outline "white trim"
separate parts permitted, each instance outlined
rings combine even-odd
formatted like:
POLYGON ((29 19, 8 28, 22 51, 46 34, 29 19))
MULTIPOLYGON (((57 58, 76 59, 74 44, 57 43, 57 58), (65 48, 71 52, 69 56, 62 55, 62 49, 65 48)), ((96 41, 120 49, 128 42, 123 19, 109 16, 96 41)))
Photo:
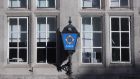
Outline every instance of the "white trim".
POLYGON ((100 7, 99 7, 101 10, 102 6, 102 0, 100 0, 100 7))
POLYGON ((82 59, 82 53, 83 47, 82 49, 83 43, 82 39, 83 37, 83 33, 82 35, 83 31, 83 27, 82 20, 83 17, 80 17, 81 30, 80 32, 81 36, 80 34, 81 43, 80 54, 80 63, 83 64, 82 59))
MULTIPOLYGON (((80 4, 81 2, 81 8, 90 8, 101 9, 102 5, 102 0, 100 0, 99 7, 92 7, 94 6, 90 7, 84 7, 84 2, 85 1, 81 0, 80 4)), ((92 4, 93 2, 93 0, 92 0, 92 4)))
POLYGON ((131 55, 132 57, 131 53, 132 55, 131 48, 131 28, 130 19, 131 21, 130 17, 131 16, 128 17, 129 21, 129 55, 130 61, 129 59, 130 63, 132 59, 131 55))
POLYGON ((26 6, 27 4, 26 8, 27 7, 28 10, 29 6, 29 0, 27 0, 26 6))
POLYGON ((54 7, 55 9, 57 4, 56 0, 55 1, 55 7, 54 7))
MULTIPOLYGON (((121 5, 121 1, 119 0, 119 5, 117 6, 111 6, 111 0, 109 0, 109 7, 112 8, 118 8, 116 7, 120 8, 118 7, 123 8, 125 8, 122 6, 121 5)), ((130 0, 128 0, 128 5, 126 6, 125 7, 130 7, 130 0)))
MULTIPOLYGON (((48 38, 48 22, 47 22, 48 21, 48 17, 46 17, 46 46, 47 46, 48 39, 47 38, 48 38)), ((47 52, 47 49, 46 49, 46 64, 49 64, 47 63, 47 54, 48 52, 47 52)), ((48 6, 50 6, 48 5, 48 6)), ((47 0, 46 0, 47 1, 47 0)), ((46 3, 47 3, 47 2, 46 3)), ((47 48, 47 47, 46 48, 47 48)))
MULTIPOLYGON (((39 0, 36 0, 36 8, 51 8, 53 7, 49 7, 49 1, 47 0, 45 0, 46 4, 45 7, 40 7, 39 0), (38 4, 39 4, 39 5, 38 6, 38 4)), ((57 4, 56 0, 54 0, 54 8, 56 8, 56 2, 57 4)))
MULTIPOLYGON (((21 5, 19 3, 20 7, 14 7, 11 5, 10 7, 10 3, 11 4, 9 0, 8 1, 8 8, 23 8, 25 7, 21 7, 21 5)), ((26 0, 26 9, 30 8, 29 7, 29 2, 28 1, 30 0, 26 0)), ((21 0, 17 0, 19 1, 21 0)))

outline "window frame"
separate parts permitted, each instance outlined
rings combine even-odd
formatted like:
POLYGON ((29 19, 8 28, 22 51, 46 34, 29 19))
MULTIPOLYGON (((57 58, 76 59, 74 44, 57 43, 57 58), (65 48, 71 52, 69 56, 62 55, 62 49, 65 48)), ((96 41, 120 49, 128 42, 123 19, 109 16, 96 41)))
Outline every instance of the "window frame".
MULTIPOLYGON (((8 8, 19 8, 24 9, 22 8, 28 9, 29 5, 29 0, 26 0, 26 7, 16 7, 10 6, 11 2, 10 4, 10 0, 8 0, 8 8)), ((19 5, 21 6, 20 3, 19 5)), ((21 0, 17 0, 19 1, 21 0)))
MULTIPOLYGON (((100 0, 100 4, 99 7, 92 7, 94 6, 90 7, 84 7, 84 2, 85 1, 81 0, 81 6, 83 9, 87 8, 100 9, 101 9, 102 5, 102 0, 100 0)), ((93 0, 92 1, 93 3, 93 0)))
MULTIPOLYGON (((36 0, 36 8, 56 8, 56 0, 54 0, 54 4, 55 2, 54 7, 49 7, 45 6, 47 7, 42 7, 38 6, 38 4, 39 0, 36 0)), ((47 2, 47 1, 48 0, 44 1, 47 2)))
POLYGON ((128 0, 128 5, 126 6, 121 6, 121 1, 119 0, 119 5, 117 6, 111 6, 111 0, 109 0, 110 9, 111 8, 129 8, 130 6, 130 0, 128 0))
POLYGON ((103 17, 101 16, 82 16, 81 19, 81 37, 80 35, 81 43, 81 53, 80 51, 81 57, 80 56, 81 62, 81 64, 83 64, 87 65, 85 64, 89 65, 87 64, 91 65, 89 64, 93 65, 91 64, 95 65, 93 64, 97 65, 95 64, 99 65, 103 64, 103 54, 104 53, 103 50, 103 27, 101 23, 101 28, 100 29, 102 30, 98 31, 84 31, 87 33, 100 33, 101 35, 101 47, 93 47, 95 46, 91 47, 84 47, 83 44, 83 39, 82 41, 83 37, 83 33, 84 33, 83 29, 82 18, 87 17, 89 17, 91 20, 91 26, 93 26, 93 18, 97 17, 100 18, 102 23, 104 23, 102 21, 103 17), (101 59, 102 61, 100 62, 95 62, 97 63, 92 62, 88 63, 84 63, 82 60, 83 60, 83 55, 82 57, 83 51, 83 49, 94 49, 92 48, 96 48, 99 49, 97 48, 101 49, 101 59))
POLYGON ((131 28, 130 30, 131 26, 130 21, 131 20, 131 16, 110 16, 110 45, 111 59, 111 63, 131 63, 132 56, 131 53, 132 55, 131 50, 131 28), (129 31, 129 46, 128 47, 124 46, 125 47, 121 46, 121 33, 128 33, 129 31), (119 43, 120 44, 119 47, 113 47, 112 44, 112 32, 114 33, 118 33, 119 32, 119 36, 120 34, 119 39, 120 40, 119 43), (122 61, 121 52, 122 47, 123 48, 128 48, 129 50, 129 61, 128 62, 124 61, 122 61), (128 23, 129 26, 129 30, 127 31, 121 31, 121 18, 128 18, 129 24, 128 23), (112 23, 111 19, 114 18, 118 18, 119 20, 119 31, 113 31, 111 29, 111 21, 112 23), (112 54, 112 48, 119 48, 120 49, 119 52, 120 50, 119 54, 120 52, 120 57, 119 61, 113 61, 112 54))
MULTIPOLYGON (((23 17, 25 16, 16 17, 12 16, 14 17, 11 16, 8 16, 8 48, 7 61, 8 64, 28 64, 29 60, 28 61, 29 57, 28 59, 29 55, 28 56, 29 52, 29 46, 28 48, 29 44, 29 36, 28 38, 29 34, 29 30, 28 32, 29 27, 28 22, 29 24, 29 17, 27 16, 23 17), (19 27, 19 19, 21 19, 24 18, 27 20, 27 31, 26 29, 27 37, 26 35, 27 39, 27 46, 25 47, 18 47, 20 46, 16 47, 11 47, 9 46, 10 40, 9 41, 10 33, 10 19, 17 19, 17 24, 19 27), (17 49, 19 51, 19 49, 25 49, 26 48, 27 49, 27 53, 25 54, 27 54, 26 58, 26 62, 18 62, 20 61, 16 62, 11 62, 9 61, 10 55, 10 51, 9 53, 10 49, 17 49)), ((18 51, 17 54, 17 56, 18 54, 17 59, 19 58, 19 53, 18 51)), ((19 45, 19 40, 18 43, 19 45)), ((18 29, 19 29, 19 28, 18 27, 18 29)), ((21 34, 21 33, 20 32, 20 34, 21 34)), ((18 34, 18 36, 19 36, 19 35, 18 34)))
MULTIPOLYGON (((37 53, 38 47, 40 49, 41 48, 47 48, 45 49, 50 48, 56 48, 56 51, 55 51, 57 55, 57 34, 56 37, 56 47, 40 47, 37 46, 37 41, 38 37, 37 39, 38 29, 37 30, 38 26, 38 20, 37 19, 40 18, 46 18, 46 26, 47 28, 47 23, 48 19, 47 21, 48 17, 52 17, 56 19, 57 20, 57 16, 36 16, 36 65, 37 64, 48 64, 47 60, 47 58, 45 63, 44 62, 42 63, 37 62, 38 60, 37 59, 37 55, 38 51, 37 53)), ((56 35, 56 31, 48 31, 46 27, 46 33, 45 31, 46 35, 46 46, 47 46, 47 40, 48 42, 47 38, 47 35, 50 33, 55 33, 56 35)), ((47 57, 47 50, 46 52, 46 59, 47 57)), ((57 31, 57 27, 56 25, 56 29, 57 31)), ((57 26, 57 21, 56 23, 57 26)))

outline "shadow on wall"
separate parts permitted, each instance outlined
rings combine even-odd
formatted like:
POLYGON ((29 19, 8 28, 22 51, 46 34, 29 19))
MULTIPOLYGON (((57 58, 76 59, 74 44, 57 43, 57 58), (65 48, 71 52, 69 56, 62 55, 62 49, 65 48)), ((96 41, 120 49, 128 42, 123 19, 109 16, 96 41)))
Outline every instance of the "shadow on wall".
POLYGON ((79 68, 79 72, 76 79, 140 79, 140 66, 138 67, 136 67, 132 65, 133 66, 121 65, 119 67, 116 63, 114 66, 108 66, 110 67, 101 66, 103 67, 99 66, 86 66, 85 68, 83 67, 79 68))
MULTIPOLYGON (((91 66, 79 67, 78 70, 79 72, 77 74, 75 79, 140 79, 140 66, 136 67, 134 65, 130 66, 124 65, 119 66, 115 64, 112 66, 107 66, 109 67, 103 66, 93 66, 89 65, 91 66)), ((57 69, 58 71, 62 71, 63 69, 62 70, 62 65, 67 63, 68 56, 69 56, 67 51, 64 50, 63 41, 62 43, 61 31, 60 33, 59 29, 57 29, 57 34, 56 32, 57 36, 57 44, 53 42, 49 42, 47 46, 48 46, 52 45, 51 46, 56 44, 57 48, 55 49, 49 50, 51 49, 47 49, 47 59, 49 64, 53 64, 57 69), (57 54, 56 52, 57 50, 57 54)))
POLYGON ((47 45, 47 61, 49 64, 53 64, 55 67, 56 65, 56 67, 58 71, 62 71, 63 70, 62 65, 64 65, 68 63, 68 56, 69 56, 68 52, 64 50, 63 41, 62 40, 61 33, 59 29, 57 29, 56 35, 57 33, 57 38, 56 42, 58 43, 52 42, 48 42, 47 45), (54 45, 55 46, 56 44, 56 50, 55 48, 50 50, 49 47, 51 46, 54 45))

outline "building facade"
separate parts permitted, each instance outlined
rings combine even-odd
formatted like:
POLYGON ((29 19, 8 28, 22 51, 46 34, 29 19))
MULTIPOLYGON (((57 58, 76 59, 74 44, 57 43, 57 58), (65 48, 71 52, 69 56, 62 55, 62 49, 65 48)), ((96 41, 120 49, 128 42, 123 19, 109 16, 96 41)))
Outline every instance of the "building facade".
POLYGON ((58 66, 60 66, 64 63, 68 56, 68 52, 63 49, 62 41, 61 36, 61 32, 68 23, 69 17, 71 17, 72 25, 77 29, 80 34, 80 38, 78 38, 77 42, 77 46, 75 52, 72 56, 72 76, 76 79, 140 79, 140 48, 139 50, 140 44, 140 21, 140 5, 139 0, 1 0, 0 7, 0 67, 0 79, 64 79, 67 77, 63 69, 60 73, 58 66))

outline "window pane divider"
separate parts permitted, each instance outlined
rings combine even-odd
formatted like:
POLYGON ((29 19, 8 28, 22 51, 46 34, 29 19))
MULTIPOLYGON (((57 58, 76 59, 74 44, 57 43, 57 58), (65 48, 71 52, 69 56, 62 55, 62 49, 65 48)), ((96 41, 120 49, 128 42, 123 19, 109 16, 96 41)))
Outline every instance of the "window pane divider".
POLYGON ((102 31, 84 31, 82 32, 93 33, 102 33, 102 31))
POLYGON ((91 49, 94 48, 103 48, 101 47, 84 47, 83 45, 83 48, 91 49))
POLYGON ((116 33, 120 32, 124 33, 128 33, 130 31, 112 31, 110 32, 116 33))
POLYGON ((46 31, 49 33, 56 33, 56 31, 46 31))

